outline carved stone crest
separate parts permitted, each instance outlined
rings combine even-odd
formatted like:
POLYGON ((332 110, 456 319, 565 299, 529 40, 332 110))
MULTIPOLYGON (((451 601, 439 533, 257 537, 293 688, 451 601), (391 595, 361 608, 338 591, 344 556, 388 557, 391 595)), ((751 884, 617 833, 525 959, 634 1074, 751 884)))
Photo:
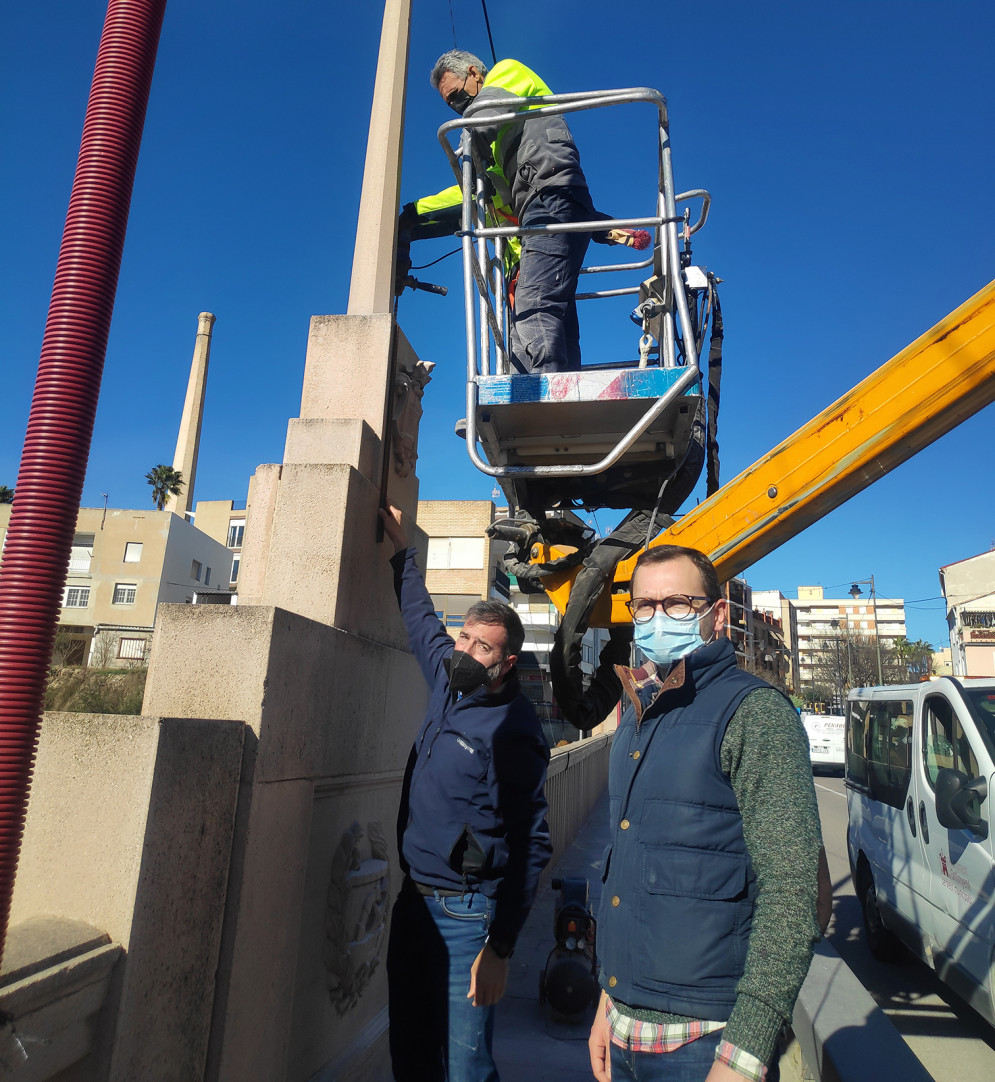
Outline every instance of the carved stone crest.
POLYGON ((360 844, 365 835, 362 827, 355 821, 345 833, 333 857, 326 905, 324 962, 330 999, 341 1017, 355 1006, 380 963, 388 912, 390 881, 387 843, 380 822, 375 820, 367 823, 368 853, 364 858, 360 844))
POLYGON ((425 387, 430 380, 434 362, 419 361, 400 367, 396 374, 392 415, 392 444, 395 472, 401 479, 409 476, 414 470, 417 457, 417 443, 419 423, 422 415, 421 401, 425 387))

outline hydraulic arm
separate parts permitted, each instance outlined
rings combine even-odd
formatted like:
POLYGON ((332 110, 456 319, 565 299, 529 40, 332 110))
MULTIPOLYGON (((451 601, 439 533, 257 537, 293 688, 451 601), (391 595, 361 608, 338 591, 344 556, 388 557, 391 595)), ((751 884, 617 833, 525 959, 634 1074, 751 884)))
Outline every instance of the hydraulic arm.
MULTIPOLYGON (((671 543, 700 549, 711 556, 723 581, 743 570, 995 400, 995 280, 876 371, 654 539, 649 546, 671 543)), ((626 603, 636 554, 617 563, 610 590, 604 590, 586 622, 591 627, 629 622, 626 603)), ((546 592, 560 611, 566 613, 572 586, 581 570, 575 567, 546 582, 546 592)), ((533 558, 540 561, 556 553, 538 545, 533 558)))

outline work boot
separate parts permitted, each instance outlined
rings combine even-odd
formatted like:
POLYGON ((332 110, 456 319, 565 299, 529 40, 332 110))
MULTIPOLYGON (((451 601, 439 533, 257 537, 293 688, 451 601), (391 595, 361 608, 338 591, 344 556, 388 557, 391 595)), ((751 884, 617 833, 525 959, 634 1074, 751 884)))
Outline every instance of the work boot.
POLYGON ((459 437, 465 440, 466 438, 467 423, 466 418, 460 418, 455 425, 455 434, 459 437))

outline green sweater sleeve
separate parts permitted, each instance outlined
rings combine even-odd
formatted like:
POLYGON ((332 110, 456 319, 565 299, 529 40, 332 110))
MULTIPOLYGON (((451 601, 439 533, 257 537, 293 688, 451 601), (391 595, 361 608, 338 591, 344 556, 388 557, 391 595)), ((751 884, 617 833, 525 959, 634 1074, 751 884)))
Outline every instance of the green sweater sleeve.
POLYGON ((822 840, 807 740, 797 713, 780 693, 764 687, 748 694, 729 723, 721 748, 721 766, 730 778, 742 817, 745 841, 757 879, 758 892, 744 972, 737 989, 737 999, 725 1030, 724 1039, 767 1062, 772 1058, 781 1024, 789 1020, 811 959, 813 945, 820 937, 816 913, 818 858, 822 840))

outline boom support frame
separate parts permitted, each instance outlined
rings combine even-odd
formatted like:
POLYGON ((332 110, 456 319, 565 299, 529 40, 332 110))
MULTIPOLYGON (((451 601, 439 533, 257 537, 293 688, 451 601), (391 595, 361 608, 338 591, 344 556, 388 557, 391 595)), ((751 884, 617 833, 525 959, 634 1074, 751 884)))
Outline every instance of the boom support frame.
MULTIPOLYGON (((699 549, 710 556, 724 582, 788 540, 995 400, 995 285, 993 281, 790 436, 650 542, 650 546, 676 544, 699 549)), ((626 602, 637 553, 617 564, 610 592, 604 592, 591 613, 589 625, 602 627, 630 622, 626 602)), ((560 612, 564 613, 578 569, 574 568, 547 582, 547 593, 560 612)), ((537 562, 557 553, 541 545, 534 554, 537 562)))

